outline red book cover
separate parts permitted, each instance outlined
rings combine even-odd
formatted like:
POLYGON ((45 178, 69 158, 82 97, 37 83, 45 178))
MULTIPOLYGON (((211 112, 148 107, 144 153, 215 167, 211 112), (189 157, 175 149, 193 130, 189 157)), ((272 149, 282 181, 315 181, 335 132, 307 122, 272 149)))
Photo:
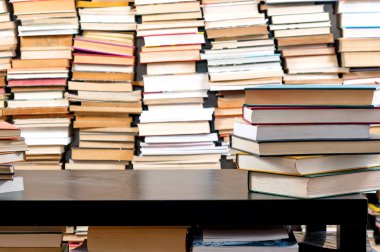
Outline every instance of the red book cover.
POLYGON ((11 87, 19 87, 26 86, 24 87, 37 86, 65 86, 67 83, 67 79, 63 78, 58 78, 56 79, 41 79, 21 80, 9 80, 8 82, 8 86, 11 87))

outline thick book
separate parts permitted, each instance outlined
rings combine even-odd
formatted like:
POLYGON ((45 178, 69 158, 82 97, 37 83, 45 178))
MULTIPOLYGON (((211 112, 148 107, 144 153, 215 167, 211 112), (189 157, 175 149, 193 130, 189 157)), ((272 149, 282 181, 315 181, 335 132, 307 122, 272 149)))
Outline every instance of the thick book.
POLYGON ((231 138, 231 147, 234 149, 260 156, 308 155, 342 154, 376 154, 380 153, 380 138, 375 138, 364 140, 357 139, 335 140, 308 140, 286 141, 263 141, 259 142, 232 135, 231 138))
POLYGON ((252 171, 281 174, 305 176, 306 175, 351 170, 373 167, 380 166, 380 155, 375 154, 353 155, 339 155, 305 156, 293 156, 271 157, 259 157, 255 155, 250 155, 246 153, 238 153, 236 159, 238 169, 252 171))
POLYGON ((281 85, 270 85, 254 88, 250 88, 246 90, 245 103, 254 106, 375 106, 380 103, 379 88, 375 86, 354 86, 332 85, 281 85))
POLYGON ((248 122, 254 124, 380 124, 380 111, 379 107, 370 108, 362 107, 317 107, 294 107, 286 106, 288 107, 280 106, 276 107, 260 106, 243 106, 243 119, 248 122))
MULTIPOLYGON (((0 181, 5 180, 12 180, 14 177, 15 172, 14 171, 14 166, 11 164, 0 164, 0 181)), ((22 155, 22 159, 16 161, 23 161, 23 152, 22 155)), ((0 159, 3 155, 5 154, 1 155, 0 154, 0 159)), ((7 155, 12 154, 14 153, 10 153, 7 155)), ((13 161, 12 159, 11 163, 13 161)), ((4 163, 3 161, 2 163, 4 163)))
POLYGON ((239 118, 234 120, 234 134, 238 136, 257 141, 293 140, 330 139, 368 139, 370 136, 370 124, 308 124, 290 125, 253 125, 239 118))
POLYGON ((248 174, 248 190, 252 192, 257 192, 291 197, 300 198, 318 198, 342 195, 364 192, 378 190, 380 187, 378 182, 380 178, 380 167, 372 167, 363 169, 332 173, 327 173, 315 175, 301 176, 296 176, 256 172, 250 171, 248 174))
POLYGON ((110 252, 129 251, 155 251, 178 252, 186 252, 186 245, 187 227, 132 227, 134 226, 126 227, 122 227, 90 226, 88 232, 88 250, 94 252, 102 252, 106 251, 110 252))
POLYGON ((61 247, 53 247, 55 248, 49 247, 30 247, 26 248, 14 247, 0 247, 0 252, 69 252, 69 248, 68 243, 64 243, 61 247))

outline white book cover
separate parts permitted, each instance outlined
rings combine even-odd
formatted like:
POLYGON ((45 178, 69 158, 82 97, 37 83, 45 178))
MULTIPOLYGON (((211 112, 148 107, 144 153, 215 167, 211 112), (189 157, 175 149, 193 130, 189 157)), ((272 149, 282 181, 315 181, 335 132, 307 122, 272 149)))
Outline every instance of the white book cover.
POLYGON ((180 110, 174 109, 163 109, 160 111, 143 111, 140 117, 140 123, 166 122, 190 121, 211 121, 214 110, 213 108, 203 108, 199 109, 189 109, 185 110, 179 109, 180 110))
POLYGON ((217 133, 212 133, 208 134, 204 134, 188 135, 183 135, 163 136, 149 136, 145 137, 145 143, 152 143, 150 144, 159 143, 176 143, 201 142, 218 141, 218 137, 217 133))
POLYGON ((23 191, 24 189, 23 177, 14 177, 14 179, 12 180, 0 180, 0 193, 6 193, 10 192, 23 191))
POLYGON ((205 90, 209 90, 209 79, 207 73, 200 73, 198 74, 191 74, 171 75, 167 75, 149 76, 147 75, 143 76, 145 92, 159 92, 182 91, 188 91, 205 90))

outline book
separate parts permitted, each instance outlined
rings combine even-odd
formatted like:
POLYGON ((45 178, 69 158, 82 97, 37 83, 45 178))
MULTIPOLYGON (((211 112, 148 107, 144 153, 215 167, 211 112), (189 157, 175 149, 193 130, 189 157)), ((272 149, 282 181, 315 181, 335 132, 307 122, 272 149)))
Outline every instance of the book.
POLYGON ((149 63, 147 65, 147 73, 148 75, 169 74, 185 74, 196 73, 196 66, 195 62, 169 62, 149 63))
POLYGON ((342 172, 320 174, 316 175, 300 176, 295 176, 275 174, 256 172, 249 171, 248 176, 248 190, 254 192, 259 192, 297 198, 315 198, 328 197, 377 190, 378 188, 377 180, 379 179, 380 173, 379 167, 374 167, 372 168, 367 168, 342 172), (347 181, 351 181, 351 183, 347 183, 347 181), (289 184, 293 184, 290 188, 289 184))
POLYGON ((186 245, 187 227, 105 227, 90 226, 88 232, 88 249, 93 252, 102 251, 118 251, 123 250, 148 251, 154 249, 158 249, 163 251, 174 252, 186 251, 186 245))
POLYGON ((376 154, 380 152, 377 149, 380 144, 380 140, 375 138, 364 140, 353 139, 324 141, 320 140, 308 140, 286 141, 257 142, 233 135, 231 136, 231 147, 238 150, 260 156, 272 156, 295 155, 312 155, 335 154, 376 154))
POLYGON ((69 248, 68 244, 64 244, 60 247, 52 248, 51 247, 41 248, 23 248, 11 247, 5 248, 0 247, 0 252, 69 252, 69 248))
POLYGON ((268 227, 258 227, 255 229, 242 228, 218 229, 204 228, 201 234, 195 237, 192 244, 193 248, 193 251, 203 252, 222 251, 226 251, 230 250, 237 251, 261 251, 265 250, 276 251, 298 251, 298 247, 297 243, 293 237, 290 238, 285 228, 280 226, 277 227, 273 226, 268 227))
POLYGON ((157 111, 143 111, 140 117, 140 123, 145 123, 168 122, 191 121, 212 121, 212 115, 214 111, 212 108, 204 108, 200 109, 196 109, 188 110, 187 111, 186 115, 179 111, 169 109, 165 110, 157 111))
POLYGON ((281 174, 303 176, 307 175, 352 170, 374 167, 378 166, 379 160, 379 155, 374 154, 356 155, 336 155, 314 156, 293 156, 271 157, 260 157, 243 153, 237 153, 237 165, 239 169, 243 170, 281 174))
POLYGON ((196 74, 170 75, 143 75, 144 83, 144 92, 155 92, 176 91, 184 91, 203 90, 207 90, 209 85, 208 78, 207 74, 198 73, 196 74), (177 84, 180 83, 180 85, 177 84))
POLYGON ((380 39, 378 38, 340 38, 339 41, 339 50, 342 52, 350 52, 375 51, 380 51, 380 47, 379 45, 380 39))
POLYGON ((311 124, 309 123, 318 124, 337 124, 341 123, 350 124, 368 124, 372 123, 376 125, 378 118, 377 114, 380 113, 377 107, 371 108, 364 108, 356 107, 358 108, 342 107, 254 107, 244 106, 243 111, 243 119, 248 122, 254 124, 311 124))
POLYGON ((380 56, 380 51, 375 51, 370 52, 343 52, 341 53, 342 57, 342 62, 343 66, 348 67, 376 67, 380 65, 380 63, 378 59, 379 54, 380 56))
POLYGON ((132 57, 134 48, 132 46, 125 44, 118 43, 92 39, 88 39, 77 36, 74 41, 74 43, 73 48, 78 50, 97 53, 101 53, 120 56, 132 57))
POLYGON ((72 159, 77 160, 91 160, 112 161, 131 161, 133 157, 133 150, 127 149, 111 149, 89 148, 73 148, 72 151, 72 159))
POLYGON ((158 3, 156 4, 140 5, 136 5, 136 14, 141 15, 155 14, 168 13, 178 13, 187 12, 198 11, 200 6, 200 5, 199 1, 192 1, 186 2, 188 1, 180 3, 176 2, 162 4, 158 3))
POLYGON ((139 136, 169 135, 178 134, 206 134, 210 133, 210 126, 208 121, 200 121, 196 122, 173 122, 157 123, 141 124, 143 123, 138 124, 139 132, 139 136))
POLYGON ((369 124, 307 124, 289 125, 285 124, 279 125, 253 125, 241 119, 234 119, 233 129, 234 135, 255 141, 296 140, 310 140, 315 139, 319 140, 324 139, 368 139, 370 136, 370 128, 369 124))
POLYGON ((322 86, 318 85, 305 85, 289 86, 271 85, 267 86, 254 88, 250 88, 246 90, 245 103, 254 106, 333 106, 375 106, 380 102, 376 100, 377 98, 377 87, 373 86, 346 86, 338 85, 334 86, 326 85, 322 86))
POLYGON ((179 60, 186 61, 196 61, 200 60, 200 57, 199 50, 188 50, 186 51, 174 51, 152 52, 144 52, 140 53, 140 62, 143 63, 168 62, 178 62, 179 60))

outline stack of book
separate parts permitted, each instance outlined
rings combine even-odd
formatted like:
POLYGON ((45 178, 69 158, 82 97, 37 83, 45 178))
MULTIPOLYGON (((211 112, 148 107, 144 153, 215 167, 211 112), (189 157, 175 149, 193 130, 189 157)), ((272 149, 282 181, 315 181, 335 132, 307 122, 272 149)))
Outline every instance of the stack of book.
POLYGON ((0 124, 0 149, 1 147, 0 156, 0 193, 15 191, 19 191, 23 190, 23 181, 22 177, 15 177, 14 164, 20 162, 24 160, 25 152, 27 148, 24 141, 20 136, 20 129, 13 125, 3 121, 0 124))
MULTIPOLYGON (((94 0, 86 0, 82 1, 77 1, 77 5, 78 11, 80 18, 80 25, 82 31, 94 31, 95 33, 101 31, 109 32, 110 31, 121 31, 119 32, 136 30, 135 14, 135 10, 130 6, 130 2, 134 2, 128 0, 120 1, 116 1, 104 0, 100 1, 94 0)), ((103 34, 99 33, 98 35, 100 36, 103 34)))
POLYGON ((2 39, 0 43, 0 72, 4 72, 6 70, 10 68, 10 62, 11 58, 16 56, 17 43, 17 39, 16 28, 15 23, 11 20, 10 15, 8 8, 7 1, 0 1, 0 32, 2 39))
POLYGON ((62 244, 62 238, 65 227, 55 226, 2 226, 0 229, 0 252, 16 251, 31 252, 68 252, 69 250, 67 244, 62 244))
POLYGON ((70 101, 70 109, 75 115, 74 129, 79 129, 79 146, 72 148, 71 159, 66 165, 65 169, 115 169, 124 170, 133 157, 135 136, 137 132, 137 127, 131 127, 132 115, 140 114, 142 110, 141 99, 141 91, 133 91, 135 38, 133 31, 137 28, 134 19, 134 12, 129 5, 129 1, 79 1, 76 6, 79 7, 80 21, 82 34, 75 37, 73 46, 74 52, 74 57, 72 69, 72 79, 69 83, 69 92, 67 96, 70 101))
POLYGON ((235 123, 232 139, 232 148, 245 152, 237 157, 239 169, 249 170, 249 190, 266 193, 305 198, 314 198, 380 189, 380 166, 379 162, 380 144, 380 138, 370 136, 370 123, 379 123, 380 113, 379 107, 373 106, 380 104, 378 96, 378 87, 374 86, 314 85, 299 85, 295 86, 281 86, 263 87, 247 90, 243 115, 243 119, 235 123))
POLYGON ((244 88, 267 84, 281 84, 283 72, 280 62, 280 55, 275 52, 275 47, 273 38, 269 38, 267 20, 264 13, 259 13, 259 5, 260 1, 254 0, 243 0, 235 1, 223 0, 219 1, 209 0, 202 0, 202 5, 205 22, 206 35, 211 44, 210 49, 206 49, 201 55, 202 60, 207 60, 211 91, 218 91, 217 96, 224 99, 218 102, 218 106, 215 111, 215 128, 223 139, 227 145, 230 133, 232 133, 234 117, 241 117, 242 100, 244 99, 244 88))
POLYGON ((262 226, 264 227, 248 228, 215 228, 204 228, 199 235, 195 236, 192 245, 192 252, 221 252, 225 251, 244 252, 248 251, 253 252, 269 251, 278 252, 295 252, 299 251, 298 245, 292 233, 288 231, 286 227, 282 226, 262 226))
POLYGON ((327 4, 314 4, 314 1, 266 0, 266 5, 262 8, 267 10, 267 16, 271 18, 270 29, 273 32, 277 42, 278 48, 281 52, 284 62, 284 66, 287 74, 284 77, 284 84, 341 84, 342 82, 338 74, 347 70, 339 67, 334 45, 334 36, 331 31, 331 21, 329 13, 327 10, 327 4))
POLYGON ((343 37, 339 39, 340 45, 339 49, 341 53, 342 66, 350 68, 350 72, 343 75, 344 84, 378 84, 380 81, 380 21, 379 17, 380 13, 380 1, 362 0, 364 1, 340 1, 338 7, 338 12, 340 15, 340 25, 343 37))
POLYGON ((199 1, 180 0, 176 1, 170 0, 138 0, 135 2, 136 8, 136 13, 141 16, 142 23, 137 26, 137 35, 143 38, 144 44, 140 53, 140 63, 146 64, 147 74, 143 76, 144 86, 144 103, 149 108, 141 114, 139 126, 139 135, 146 138, 141 144, 140 155, 134 158, 134 169, 148 169, 152 168, 165 169, 189 169, 206 168, 210 169, 220 168, 219 161, 221 154, 228 152, 226 146, 216 146, 215 142, 218 138, 216 133, 212 133, 210 126, 213 116, 214 108, 204 108, 204 99, 209 88, 208 74, 196 72, 196 61, 200 61, 200 51, 205 41, 204 34, 197 29, 204 26, 199 1))
POLYGON ((70 121, 68 114, 68 100, 64 98, 70 66, 72 39, 72 34, 78 33, 78 23, 74 0, 63 1, 51 0, 43 1, 12 1, 15 15, 21 24, 19 28, 21 58, 12 60, 12 68, 8 70, 8 84, 13 94, 13 99, 8 101, 8 106, 5 112, 6 115, 12 115, 14 124, 21 128, 21 135, 25 140, 29 148, 26 154, 26 162, 17 164, 16 169, 61 169, 61 160, 65 147, 71 142, 70 121))
POLYGON ((11 21, 10 14, 8 10, 7 1, 0 1, 0 33, 2 38, 0 44, 0 119, 3 115, 3 109, 5 106, 5 101, 7 96, 5 91, 6 79, 6 70, 11 67, 11 58, 16 57, 17 39, 16 31, 15 26, 15 22, 11 21))

